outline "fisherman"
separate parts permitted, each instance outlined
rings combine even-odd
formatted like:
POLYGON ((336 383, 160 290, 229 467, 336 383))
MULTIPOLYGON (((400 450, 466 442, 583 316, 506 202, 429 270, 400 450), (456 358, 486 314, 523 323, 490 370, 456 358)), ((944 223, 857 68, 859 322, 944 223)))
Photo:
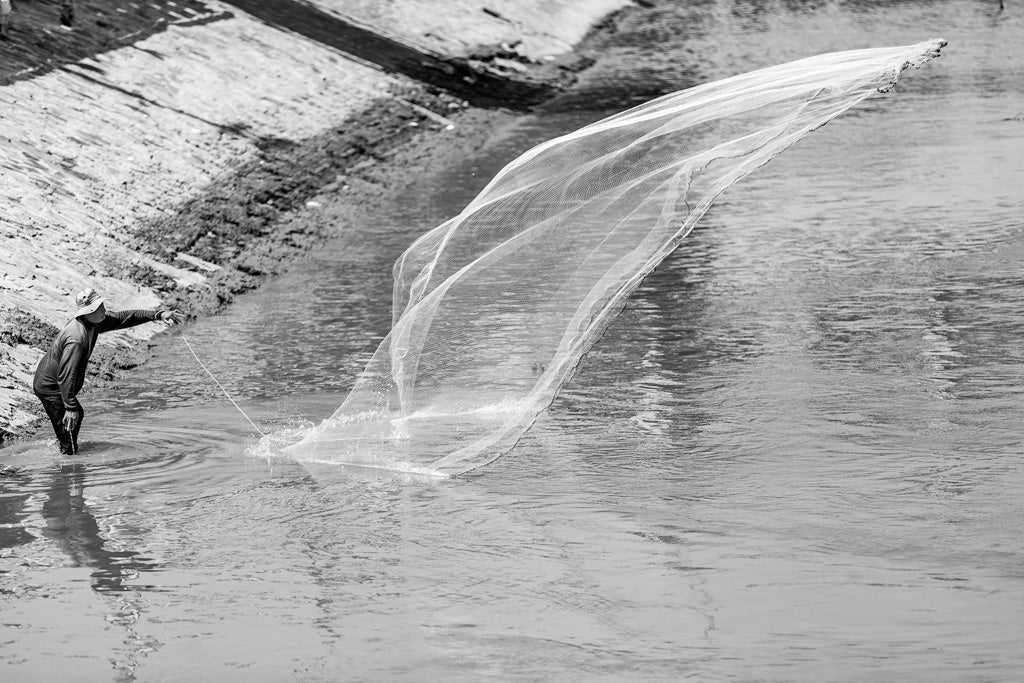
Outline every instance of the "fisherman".
POLYGON ((160 308, 116 311, 107 310, 104 301, 93 288, 89 288, 77 293, 75 315, 58 335, 47 352, 40 361, 35 372, 33 389, 43 406, 51 422, 63 454, 76 454, 79 450, 77 440, 84 413, 77 396, 83 385, 87 366, 97 338, 98 334, 132 327, 151 321, 161 321, 171 326, 184 321, 184 314, 179 311, 160 308))

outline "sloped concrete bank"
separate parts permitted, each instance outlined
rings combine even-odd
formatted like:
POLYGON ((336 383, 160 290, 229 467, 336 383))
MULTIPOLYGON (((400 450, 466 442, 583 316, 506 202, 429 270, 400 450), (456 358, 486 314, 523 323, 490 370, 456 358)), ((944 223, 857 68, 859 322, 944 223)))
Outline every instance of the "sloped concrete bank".
MULTIPOLYGON (((570 52, 590 26, 627 4, 625 0, 533 0, 485 3, 480 0, 321 0, 303 7, 387 39, 340 46, 303 24, 309 13, 279 14, 286 2, 151 2, 119 7, 79 0, 75 29, 67 37, 56 28, 56 5, 39 0, 16 4, 10 43, 0 43, 0 334, 0 440, 34 432, 42 415, 31 395, 31 375, 40 355, 71 314, 73 293, 92 285, 119 307, 177 306, 194 316, 212 314, 345 224, 322 216, 317 207, 330 203, 353 220, 401 190, 405 179, 480 143, 488 128, 509 113, 471 105, 465 94, 484 93, 474 104, 524 110, 557 89, 578 65, 570 52), (423 57, 435 74, 429 77, 383 58, 380 51, 391 43, 423 57), (47 52, 46 35, 62 37, 47 52), (87 32, 102 21, 100 38, 87 32)), ((146 360, 148 339, 162 326, 150 324, 101 338, 91 365, 92 383, 146 360)))

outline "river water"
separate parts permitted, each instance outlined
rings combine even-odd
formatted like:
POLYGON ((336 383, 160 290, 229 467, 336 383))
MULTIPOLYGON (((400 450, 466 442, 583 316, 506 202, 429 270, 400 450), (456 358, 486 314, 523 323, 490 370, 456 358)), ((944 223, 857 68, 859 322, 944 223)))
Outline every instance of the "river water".
POLYGON ((905 74, 894 93, 856 107, 729 191, 682 247, 649 277, 565 389, 511 453, 464 478, 443 480, 294 462, 262 453, 252 427, 223 397, 175 334, 159 339, 156 359, 111 387, 87 391, 83 455, 64 459, 40 441, 2 450, 4 462, 26 467, 21 477, 0 481, 0 678, 43 681, 73 670, 76 680, 510 680, 1009 681, 1024 671, 1024 467, 1021 463, 1024 407, 1024 223, 1024 6, 994 2, 705 2, 640 10, 613 36, 575 91, 499 130, 478 156, 412 185, 406 202, 365 225, 352 226, 292 272, 185 332, 201 358, 265 432, 313 424, 335 410, 390 323, 390 263, 414 237, 461 209, 501 166, 531 145, 640 100, 691 84, 824 51, 948 39, 942 58, 905 74))

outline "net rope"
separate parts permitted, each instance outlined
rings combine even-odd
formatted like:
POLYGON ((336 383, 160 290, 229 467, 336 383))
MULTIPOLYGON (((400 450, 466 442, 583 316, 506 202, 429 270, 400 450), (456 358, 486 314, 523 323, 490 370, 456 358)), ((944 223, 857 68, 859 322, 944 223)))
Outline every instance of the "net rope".
POLYGON ((827 54, 747 73, 667 95, 536 146, 503 168, 461 213, 417 239, 394 265, 393 325, 340 408, 287 450, 296 456, 396 468, 414 466, 454 475, 487 464, 509 450, 552 400, 643 278, 677 247, 723 191, 809 133, 871 95, 890 90, 903 70, 935 58, 945 41, 933 40, 909 46, 867 49, 827 54))

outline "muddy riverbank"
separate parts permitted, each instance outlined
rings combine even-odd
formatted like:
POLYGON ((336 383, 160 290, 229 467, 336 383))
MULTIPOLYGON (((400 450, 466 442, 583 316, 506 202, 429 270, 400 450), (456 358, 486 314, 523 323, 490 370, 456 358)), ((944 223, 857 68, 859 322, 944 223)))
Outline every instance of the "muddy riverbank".
MULTIPOLYGON (((236 296, 286 268, 326 237, 398 194, 411 179, 477 146, 493 125, 557 92, 586 62, 568 49, 602 19, 623 2, 586 3, 556 2, 571 18, 562 34, 552 33, 541 15, 516 18, 510 9, 483 6, 441 27, 426 25, 431 3, 412 3, 404 21, 379 32, 397 45, 453 66, 446 74, 461 86, 402 70, 370 53, 350 55, 287 22, 303 22, 293 16, 258 18, 268 3, 151 3, 148 10, 120 12, 80 2, 73 31, 57 28, 58 5, 40 1, 16 4, 12 36, 0 49, 18 55, 0 67, 0 104, 4 109, 3 207, 0 211, 0 378, 0 441, 36 431, 41 415, 29 390, 35 363, 70 313, 72 293, 86 286, 96 286, 116 307, 177 306, 193 317, 216 313, 236 296), (483 98, 469 102, 473 73, 483 98)), ((149 339, 162 328, 156 323, 102 338, 91 363, 89 384, 114 380, 118 371, 145 362, 149 339)), ((348 18, 326 1, 314 10, 372 30, 372 2, 348 8, 362 15, 348 18)))

